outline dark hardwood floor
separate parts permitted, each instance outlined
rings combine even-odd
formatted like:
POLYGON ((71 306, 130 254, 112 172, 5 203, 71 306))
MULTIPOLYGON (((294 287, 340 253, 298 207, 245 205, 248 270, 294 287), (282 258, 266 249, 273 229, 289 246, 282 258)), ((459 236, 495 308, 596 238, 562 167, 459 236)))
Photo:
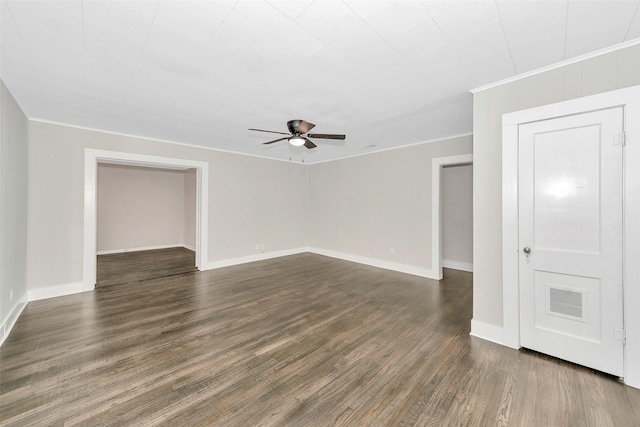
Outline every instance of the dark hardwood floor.
POLYGON ((472 274, 447 269, 445 279, 440 282, 311 254, 302 254, 265 261, 138 282, 136 286, 111 285, 90 292, 29 303, 0 351, 0 425, 166 426, 329 426, 333 425, 376 426, 489 426, 640 426, 640 392, 600 373, 533 352, 512 350, 468 335, 472 313, 472 274))
POLYGON ((124 253, 97 255, 97 273, 96 286, 107 286, 117 284, 130 283, 179 274, 197 271, 195 264, 195 252, 183 247, 170 248, 129 252, 124 253))

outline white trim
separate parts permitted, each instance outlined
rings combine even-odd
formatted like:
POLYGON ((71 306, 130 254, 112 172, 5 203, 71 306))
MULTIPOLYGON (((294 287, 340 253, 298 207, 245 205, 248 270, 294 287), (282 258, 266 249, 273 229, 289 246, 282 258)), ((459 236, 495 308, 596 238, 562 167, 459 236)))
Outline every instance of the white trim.
POLYGON ((310 224, 309 218, 310 214, 309 200, 310 200, 309 196, 310 190, 310 179, 309 181, 310 170, 307 168, 305 168, 305 186, 306 184, 305 193, 305 243, 308 247, 309 244, 310 236, 309 224, 310 224))
POLYGON ((220 268, 264 260, 298 254, 308 252, 308 247, 301 247, 292 249, 269 252, 235 258, 209 262, 205 268, 200 268, 201 271, 220 268))
POLYGON ((93 289, 96 282, 96 259, 97 211, 96 207, 97 185, 97 163, 102 162, 124 162, 128 164, 145 167, 164 168, 195 168, 197 172, 197 205, 196 212, 197 216, 196 233, 196 266, 200 267, 208 263, 208 204, 209 166, 208 162, 154 156, 131 153, 110 151, 85 148, 84 199, 84 229, 83 252, 83 289, 93 289))
POLYGON ((495 82, 475 88, 470 90, 470 93, 475 94, 479 92, 526 78, 552 70, 592 58, 620 50, 626 48, 640 44, 640 38, 637 38, 599 50, 565 60, 543 67, 523 73, 495 82))
POLYGON ((430 269, 412 266, 410 265, 397 263, 371 258, 328 250, 311 247, 308 248, 308 252, 353 262, 367 265, 385 269, 418 276, 436 280, 440 280, 430 269))
POLYGON ((431 199, 432 203, 432 243, 431 270, 438 280, 442 279, 442 261, 441 257, 442 249, 441 207, 441 181, 442 167, 445 166, 471 164, 473 161, 473 154, 465 154, 461 155, 432 158, 432 195, 431 199))
POLYGON ((84 174, 84 217, 83 250, 83 276, 82 283, 93 288, 96 282, 97 260, 96 261, 97 249, 97 154, 91 150, 85 149, 84 174))
POLYGON ((86 285, 80 281, 76 283, 66 284, 32 289, 28 290, 28 301, 30 302, 44 299, 53 298, 61 296, 65 296, 94 290, 94 284, 86 285))
POLYGON ((471 319, 471 330, 470 335, 481 339, 493 342, 499 344, 504 345, 502 340, 503 334, 503 328, 498 326, 471 319))
POLYGON ((443 259, 442 262, 442 267, 452 269, 469 272, 473 272, 473 264, 464 262, 443 259))
POLYGON ((640 85, 622 89, 503 115, 502 165, 503 193, 502 222, 503 248, 503 308, 504 342, 508 347, 520 348, 519 336, 518 259, 519 255, 518 234, 518 125, 529 122, 612 107, 624 106, 626 134, 626 139, 624 166, 624 243, 623 276, 624 287, 626 342, 624 349, 624 380, 626 384, 640 389, 640 311, 636 306, 640 298, 640 265, 637 261, 637 255, 640 251, 640 222, 636 220, 640 215, 640 170, 637 166, 640 161, 640 85))
MULTIPOLYGON (((264 156, 252 153, 241 152, 232 150, 211 147, 168 140, 157 138, 106 130, 95 128, 71 124, 37 118, 29 118, 31 121, 59 126, 95 132, 124 137, 144 140, 181 146, 212 151, 255 157, 268 160, 272 160, 290 163, 292 160, 264 156)), ((171 167, 164 167, 171 170, 171 167)), ((130 163, 121 163, 125 165, 130 163)))
POLYGON ((518 125, 505 126, 503 121, 502 168, 502 251, 503 272, 502 276, 503 294, 503 326, 504 334, 503 341, 506 346, 513 348, 520 348, 520 335, 519 288, 518 284, 519 280, 518 265, 519 256, 518 217, 518 125), (504 143, 515 139, 515 143, 504 143), (515 230, 515 235, 511 230, 515 230))
POLYGON ((103 255, 124 253, 151 250, 165 249, 174 248, 185 248, 190 250, 195 251, 195 248, 188 247, 183 244, 169 244, 167 245, 159 245, 142 247, 128 248, 117 249, 109 250, 97 251, 97 255, 103 255))
POLYGON ((640 389, 640 311, 637 306, 640 301, 640 263, 638 263, 638 255, 640 251, 640 206, 640 154, 640 86, 636 86, 627 93, 632 99, 626 104, 625 115, 626 137, 624 172, 625 187, 624 194, 625 201, 624 214, 625 240, 623 261, 624 265, 623 277, 625 302, 625 318, 626 338, 624 368, 624 383, 640 389))
MULTIPOLYGON (((65 127, 125 137, 188 147, 193 148, 232 154, 241 155, 276 161, 291 163, 292 161, 290 157, 284 158, 269 157, 264 155, 211 147, 202 145, 198 145, 157 138, 106 130, 84 126, 65 123, 49 120, 37 118, 29 118, 31 121, 65 127)), ((310 165, 323 163, 387 151, 436 142, 473 135, 469 132, 440 138, 412 143, 404 145, 384 148, 377 150, 368 150, 364 153, 359 153, 342 157, 314 162, 308 162, 303 159, 299 164, 308 166, 310 165)), ((131 163, 121 163, 125 165, 131 163)))
POLYGON ((0 326, 0 347, 9 335, 15 324, 18 319, 25 308, 28 302, 27 293, 24 293, 20 298, 16 299, 16 303, 10 311, 7 317, 5 318, 0 326))
POLYGON ((357 157, 389 151, 411 147, 426 144, 428 144, 445 141, 457 138, 471 136, 473 135, 470 131, 469 133, 465 133, 439 138, 407 144, 405 145, 383 148, 376 150, 369 150, 364 153, 359 153, 355 154, 334 159, 324 160, 319 161, 305 164, 309 165, 313 165, 330 162, 357 157))

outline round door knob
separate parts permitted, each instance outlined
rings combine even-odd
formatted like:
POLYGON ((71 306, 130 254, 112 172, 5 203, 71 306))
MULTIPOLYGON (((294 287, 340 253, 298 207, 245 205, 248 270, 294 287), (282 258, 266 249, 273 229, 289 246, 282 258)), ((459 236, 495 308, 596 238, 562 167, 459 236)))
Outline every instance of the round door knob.
POLYGON ((531 250, 529 247, 524 247, 523 250, 524 253, 528 255, 530 254, 531 250))

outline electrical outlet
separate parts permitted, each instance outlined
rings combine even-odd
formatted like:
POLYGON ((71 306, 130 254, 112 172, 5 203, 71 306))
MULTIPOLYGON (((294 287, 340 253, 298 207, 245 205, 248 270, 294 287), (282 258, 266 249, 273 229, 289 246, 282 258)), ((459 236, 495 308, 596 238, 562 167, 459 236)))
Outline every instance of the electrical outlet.
POLYGON ((255 250, 259 250, 260 248, 260 247, 259 243, 256 243, 255 246, 255 250))
POLYGON ((265 246, 264 242, 263 244, 262 242, 260 245, 260 250, 264 252, 265 246))
POLYGON ((389 250, 390 254, 395 254, 395 248, 391 247, 389 250))
POLYGON ((13 289, 10 289, 9 296, 9 300, 12 301, 13 299, 13 289))

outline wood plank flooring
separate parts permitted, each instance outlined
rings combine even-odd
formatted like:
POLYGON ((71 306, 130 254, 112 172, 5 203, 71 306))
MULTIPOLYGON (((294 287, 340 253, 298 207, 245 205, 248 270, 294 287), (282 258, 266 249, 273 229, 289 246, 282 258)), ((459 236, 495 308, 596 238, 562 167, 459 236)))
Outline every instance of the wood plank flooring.
POLYGON ((195 264, 195 252, 183 247, 170 248, 101 255, 97 255, 97 273, 96 286, 106 286, 116 284, 131 283, 156 278, 197 271, 195 264))
POLYGON ((640 392, 600 373, 533 352, 512 350, 468 335, 472 310, 472 274, 447 269, 445 279, 440 282, 311 254, 302 254, 265 261, 139 282, 136 286, 112 285, 91 292, 29 303, 0 352, 0 424, 7 426, 146 426, 151 425, 184 426, 443 426, 640 426, 640 392))

